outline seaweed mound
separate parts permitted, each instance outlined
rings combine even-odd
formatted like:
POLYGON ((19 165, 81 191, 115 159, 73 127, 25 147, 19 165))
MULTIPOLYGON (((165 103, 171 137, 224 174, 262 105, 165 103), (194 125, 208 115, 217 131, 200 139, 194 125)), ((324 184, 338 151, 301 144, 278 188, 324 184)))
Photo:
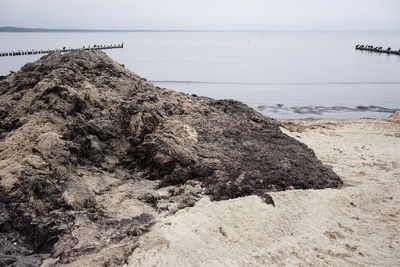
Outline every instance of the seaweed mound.
POLYGON ((194 205, 202 194, 207 194, 215 201, 255 194, 263 198, 266 202, 273 203, 267 192, 281 190, 338 187, 342 185, 341 179, 329 168, 323 165, 308 147, 281 132, 278 122, 237 101, 229 100, 218 100, 181 93, 157 87, 131 72, 99 51, 48 54, 36 62, 26 64, 20 71, 0 78, 0 265, 37 266, 44 262, 48 265, 77 262, 81 265, 121 265, 134 250, 137 237, 148 230, 156 216, 194 205))

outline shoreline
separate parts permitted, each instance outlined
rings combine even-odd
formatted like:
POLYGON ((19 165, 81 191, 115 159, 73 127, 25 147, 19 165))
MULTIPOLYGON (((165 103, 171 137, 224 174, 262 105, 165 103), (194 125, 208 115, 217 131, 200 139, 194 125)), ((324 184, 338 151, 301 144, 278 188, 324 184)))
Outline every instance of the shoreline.
POLYGON ((277 119, 310 119, 314 118, 323 119, 361 119, 365 118, 378 119, 383 119, 400 110, 400 108, 390 108, 374 105, 357 105, 353 107, 343 106, 322 106, 320 105, 288 106, 281 104, 271 106, 265 105, 257 106, 257 109, 264 114, 277 119))

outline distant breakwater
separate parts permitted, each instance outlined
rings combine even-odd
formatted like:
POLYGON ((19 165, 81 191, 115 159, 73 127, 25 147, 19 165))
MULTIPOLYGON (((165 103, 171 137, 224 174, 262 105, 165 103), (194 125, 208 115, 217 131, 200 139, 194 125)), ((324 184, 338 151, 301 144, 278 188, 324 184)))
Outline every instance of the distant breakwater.
POLYGON ((385 49, 383 47, 377 46, 375 47, 371 45, 356 45, 355 48, 356 50, 360 50, 373 52, 382 53, 391 54, 400 55, 400 49, 398 50, 392 50, 391 46, 385 49))
POLYGON ((38 49, 24 50, 20 50, 8 52, 0 52, 0 57, 5 56, 19 56, 26 55, 43 54, 47 54, 55 52, 70 52, 74 51, 93 50, 98 50, 123 48, 125 43, 120 43, 122 44, 110 45, 102 45, 84 46, 81 48, 70 48, 64 47, 61 49, 45 49, 36 50, 38 49))

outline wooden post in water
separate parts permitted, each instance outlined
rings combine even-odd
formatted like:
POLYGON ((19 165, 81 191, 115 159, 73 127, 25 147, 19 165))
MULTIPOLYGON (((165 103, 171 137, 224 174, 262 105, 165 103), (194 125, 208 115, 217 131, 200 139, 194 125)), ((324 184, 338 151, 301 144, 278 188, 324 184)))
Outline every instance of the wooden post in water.
POLYGON ((68 48, 64 47, 61 49, 52 49, 42 50, 44 49, 36 50, 22 50, 7 52, 0 52, 0 57, 9 56, 25 55, 40 54, 46 54, 54 52, 62 52, 62 53, 75 51, 92 50, 114 49, 119 48, 123 48, 124 43, 120 43, 122 44, 110 45, 101 45, 87 46, 83 46, 83 48, 68 48))
POLYGON ((400 49, 397 51, 391 49, 391 47, 386 48, 388 49, 383 49, 383 47, 376 47, 369 45, 356 45, 355 48, 356 50, 360 50, 372 52, 382 53, 391 54, 400 55, 400 49))

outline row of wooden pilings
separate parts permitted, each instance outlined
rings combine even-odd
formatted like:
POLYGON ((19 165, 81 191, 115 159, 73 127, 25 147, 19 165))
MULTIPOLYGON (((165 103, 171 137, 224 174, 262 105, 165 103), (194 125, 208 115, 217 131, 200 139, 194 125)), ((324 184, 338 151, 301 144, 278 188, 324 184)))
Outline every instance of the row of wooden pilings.
POLYGON ((400 55, 400 48, 398 51, 390 49, 392 48, 390 47, 389 47, 385 49, 382 47, 375 46, 377 47, 375 47, 371 45, 356 45, 355 49, 358 50, 362 50, 366 51, 382 53, 393 54, 400 55))
POLYGON ((124 44, 125 43, 120 43, 122 44, 110 45, 102 45, 84 46, 81 48, 68 48, 64 47, 61 49, 52 49, 42 50, 44 49, 38 50, 21 50, 9 52, 0 52, 0 57, 7 56, 16 56, 27 55, 42 54, 46 54, 56 52, 67 52, 76 51, 93 50, 114 49, 119 48, 123 48, 124 44))

